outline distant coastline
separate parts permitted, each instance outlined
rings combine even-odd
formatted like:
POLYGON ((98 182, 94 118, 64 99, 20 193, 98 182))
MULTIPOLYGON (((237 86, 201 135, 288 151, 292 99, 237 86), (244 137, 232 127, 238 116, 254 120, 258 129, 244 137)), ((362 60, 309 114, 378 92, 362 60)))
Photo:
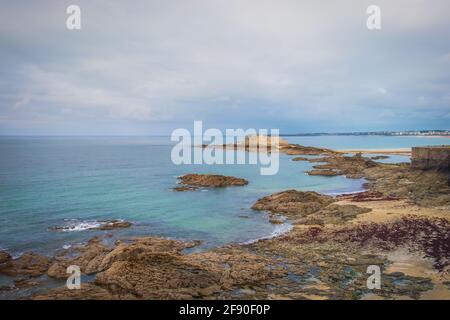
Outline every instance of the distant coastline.
POLYGON ((290 137, 303 136, 391 136, 402 137, 404 136, 409 137, 413 136, 420 137, 429 137, 450 138, 450 130, 414 130, 409 131, 385 131, 363 132, 339 132, 329 133, 327 132, 309 133, 280 134, 280 136, 290 137))

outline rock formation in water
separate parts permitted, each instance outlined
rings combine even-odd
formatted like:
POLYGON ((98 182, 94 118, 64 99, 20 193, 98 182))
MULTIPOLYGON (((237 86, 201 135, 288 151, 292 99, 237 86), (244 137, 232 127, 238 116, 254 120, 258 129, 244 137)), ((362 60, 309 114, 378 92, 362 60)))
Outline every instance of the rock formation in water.
POLYGON ((11 260, 12 258, 10 254, 4 251, 0 251, 0 264, 6 263, 7 262, 11 260))
POLYGON ((264 197, 258 200, 252 207, 251 209, 268 211, 274 214, 283 214, 291 218, 295 218, 315 212, 325 207, 335 201, 333 197, 324 195, 310 191, 305 192, 294 190, 288 190, 264 197))
POLYGON ((182 185, 174 188, 175 191, 181 191, 194 190, 198 187, 215 187, 242 186, 247 185, 248 181, 244 179, 231 176, 227 176, 211 174, 187 174, 179 178, 182 185))

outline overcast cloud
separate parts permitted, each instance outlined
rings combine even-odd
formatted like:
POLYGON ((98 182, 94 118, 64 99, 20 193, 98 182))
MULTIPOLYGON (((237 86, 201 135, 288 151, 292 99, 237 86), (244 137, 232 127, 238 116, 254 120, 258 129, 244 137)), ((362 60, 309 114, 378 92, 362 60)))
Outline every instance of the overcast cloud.
POLYGON ((446 0, 338 0, 304 1, 224 0, 104 1, 0 1, 0 134, 72 134, 76 135, 127 134, 167 134, 177 127, 192 127, 192 120, 204 120, 206 126, 222 128, 279 128, 283 133, 330 131, 450 128, 450 2, 446 0), (366 28, 366 7, 371 4, 380 5, 382 15, 382 30, 372 32, 366 28), (75 3, 81 7, 82 29, 77 31, 66 30, 66 7, 75 3))

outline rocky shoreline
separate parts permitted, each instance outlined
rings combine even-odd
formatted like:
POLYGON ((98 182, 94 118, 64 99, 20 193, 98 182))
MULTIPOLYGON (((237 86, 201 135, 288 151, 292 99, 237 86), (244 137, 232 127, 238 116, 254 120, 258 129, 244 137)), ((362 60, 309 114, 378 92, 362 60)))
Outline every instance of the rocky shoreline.
MULTIPOLYGON (((306 158, 300 160, 320 163, 313 168, 320 174, 344 175, 349 178, 364 178, 368 181, 365 192, 334 197, 307 191, 289 190, 266 196, 256 201, 252 207, 257 215, 259 211, 268 211, 271 223, 280 223, 280 219, 288 218, 293 227, 290 231, 277 237, 245 245, 234 244, 202 252, 186 253, 186 249, 195 247, 199 242, 185 242, 153 237, 125 239, 109 245, 101 238, 93 238, 87 244, 64 250, 54 257, 44 257, 30 253, 14 259, 7 252, 0 252, 0 273, 17 277, 16 287, 23 285, 37 285, 37 276, 65 279, 67 265, 79 265, 83 274, 91 274, 96 278, 90 283, 83 283, 80 290, 69 290, 63 287, 43 291, 30 297, 34 299, 425 299, 429 298, 450 299, 450 192, 448 172, 420 171, 411 169, 409 164, 380 164, 360 154, 350 157, 332 150, 294 145, 283 145, 279 150, 289 155, 317 155, 321 158, 306 158), (379 265, 383 273, 381 289, 370 290, 366 287, 368 265, 379 265)), ((187 175, 185 187, 222 186, 226 178, 222 178, 211 184, 210 177, 187 175)), ((239 180, 239 185, 247 184, 239 180)))

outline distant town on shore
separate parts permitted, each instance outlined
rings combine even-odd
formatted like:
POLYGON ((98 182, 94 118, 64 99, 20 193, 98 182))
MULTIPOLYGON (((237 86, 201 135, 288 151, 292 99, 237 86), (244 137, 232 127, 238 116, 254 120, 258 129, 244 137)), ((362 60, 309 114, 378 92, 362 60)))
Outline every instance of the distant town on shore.
POLYGON ((335 133, 330 132, 326 133, 327 132, 317 133, 304 133, 284 134, 280 134, 280 136, 324 136, 329 135, 336 136, 334 135, 347 136, 367 136, 371 135, 378 136, 450 136, 450 130, 410 130, 408 131, 385 131, 363 132, 333 132, 335 133))

